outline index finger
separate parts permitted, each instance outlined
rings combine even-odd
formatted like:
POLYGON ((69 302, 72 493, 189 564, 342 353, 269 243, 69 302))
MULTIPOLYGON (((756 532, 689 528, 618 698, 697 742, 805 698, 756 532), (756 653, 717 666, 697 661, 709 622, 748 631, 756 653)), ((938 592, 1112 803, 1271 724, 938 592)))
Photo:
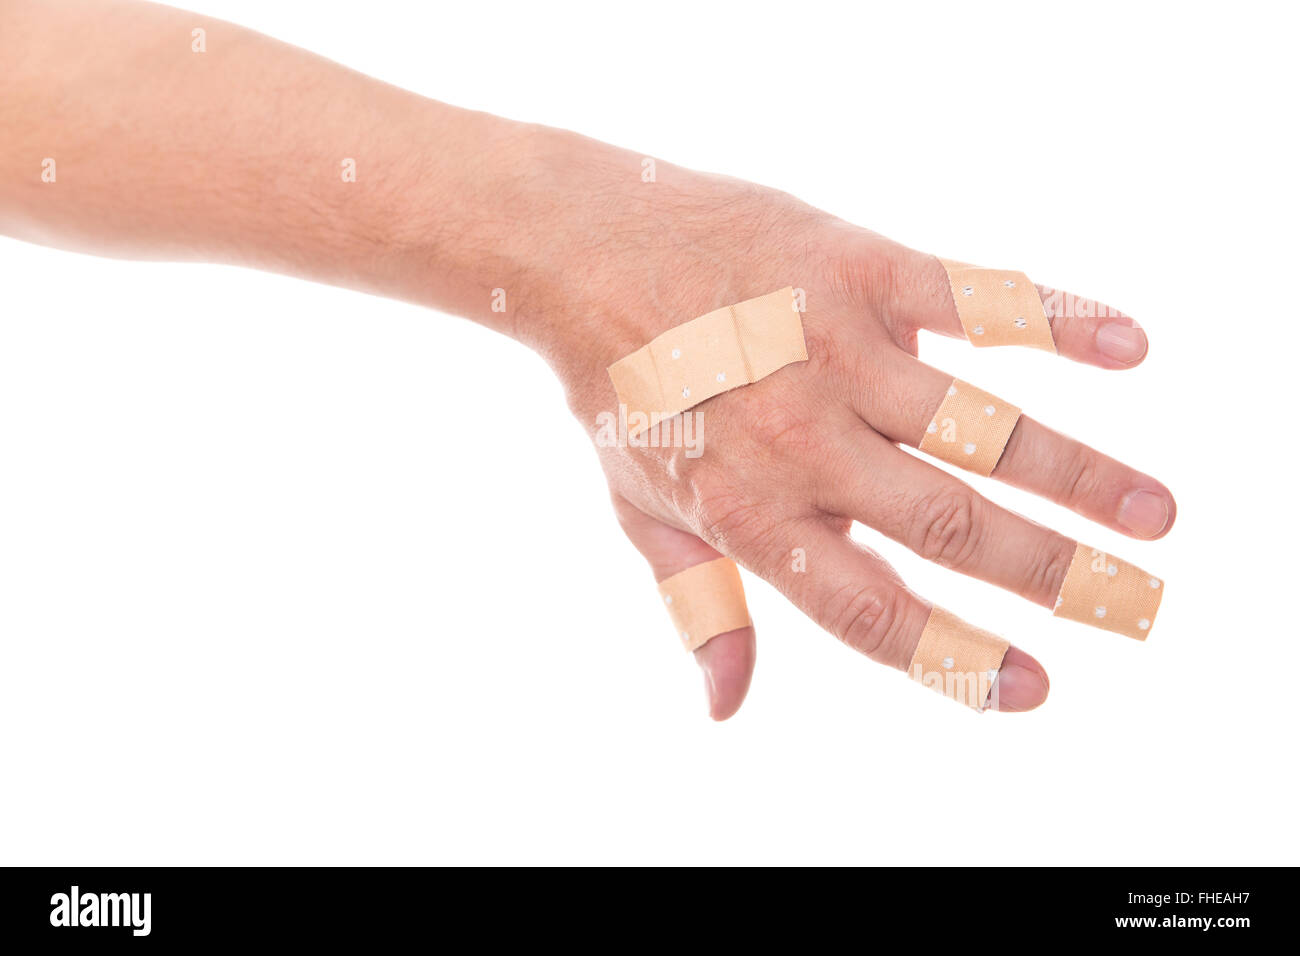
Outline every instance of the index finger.
MULTIPOLYGON (((1060 355, 1082 363, 1113 370, 1131 368, 1143 362, 1148 350, 1146 333, 1133 318, 1108 305, 1036 283, 1035 287, 1050 326, 1056 349, 1060 355)), ((895 285, 898 290, 894 314, 910 330, 922 329, 953 337, 968 338, 959 316, 947 270, 939 258, 909 250, 900 267, 904 274, 895 285)))

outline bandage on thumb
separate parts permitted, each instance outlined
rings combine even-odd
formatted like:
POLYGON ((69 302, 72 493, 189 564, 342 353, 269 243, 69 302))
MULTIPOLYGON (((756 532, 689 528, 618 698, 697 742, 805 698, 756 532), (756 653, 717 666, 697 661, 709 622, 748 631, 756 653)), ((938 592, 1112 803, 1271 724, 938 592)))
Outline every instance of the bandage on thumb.
POLYGON ((717 635, 749 626, 752 622, 747 607, 741 578, 737 566, 729 558, 720 558, 693 566, 658 583, 659 591, 683 645, 687 651, 695 651, 717 635))

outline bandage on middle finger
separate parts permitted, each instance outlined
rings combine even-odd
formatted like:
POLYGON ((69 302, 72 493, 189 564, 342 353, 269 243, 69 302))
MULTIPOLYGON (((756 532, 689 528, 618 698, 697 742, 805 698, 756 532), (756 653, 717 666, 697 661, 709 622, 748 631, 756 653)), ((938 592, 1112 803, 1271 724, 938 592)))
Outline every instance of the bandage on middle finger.
POLYGON ((1008 346, 1014 345, 1041 349, 1057 353, 1050 321, 1036 287, 1023 272, 983 268, 951 260, 939 259, 947 273, 955 307, 967 338, 975 347, 1008 346))
POLYGON ((937 410, 928 423, 918 446, 920 450, 965 469, 986 476, 991 475, 1000 458, 1021 414, 1019 408, 967 383, 954 379, 937 410))

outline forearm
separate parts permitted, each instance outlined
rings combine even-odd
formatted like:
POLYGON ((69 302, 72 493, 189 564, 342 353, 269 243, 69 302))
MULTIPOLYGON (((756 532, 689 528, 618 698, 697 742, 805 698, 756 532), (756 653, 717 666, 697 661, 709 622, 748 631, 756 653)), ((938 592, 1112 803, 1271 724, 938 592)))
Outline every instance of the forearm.
POLYGON ((222 21, 135 0, 13 0, 0 4, 0 60, 5 66, 0 112, 0 232, 31 241, 108 256, 234 263, 380 294, 450 311, 511 335, 543 354, 564 380, 572 402, 588 408, 609 403, 603 367, 686 316, 712 308, 717 294, 739 300, 794 280, 788 267, 768 271, 786 237, 825 215, 753 185, 685 170, 660 161, 648 177, 641 155, 572 134, 448 106, 367 77, 321 57, 222 21), (763 282, 732 288, 736 275, 763 275, 763 282))
POLYGON ((138 2, 46 2, 0 4, 0 62, 4 63, 0 119, 0 230, 19 238, 91 253, 132 258, 201 260, 249 265, 438 307, 505 328, 511 313, 491 310, 491 293, 535 266, 515 226, 535 192, 528 186, 537 128, 447 106, 375 80, 305 51, 230 24, 171 8, 138 2), (193 50, 195 28, 204 29, 203 52, 193 50))

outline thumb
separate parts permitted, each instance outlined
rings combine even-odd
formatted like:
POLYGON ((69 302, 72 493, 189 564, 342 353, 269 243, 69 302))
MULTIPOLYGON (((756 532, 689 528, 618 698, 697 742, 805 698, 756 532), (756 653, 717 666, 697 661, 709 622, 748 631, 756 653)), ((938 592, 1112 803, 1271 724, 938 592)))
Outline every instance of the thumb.
MULTIPOLYGON (((751 681, 756 655, 755 629, 750 626, 717 635, 695 651, 694 655, 704 674, 710 715, 715 720, 725 720, 736 713, 744 700, 751 681)), ((646 514, 620 496, 614 494, 613 501, 619 523, 632 543, 649 562, 656 581, 660 581, 696 565, 720 558, 720 554, 694 535, 669 526, 646 514)))

